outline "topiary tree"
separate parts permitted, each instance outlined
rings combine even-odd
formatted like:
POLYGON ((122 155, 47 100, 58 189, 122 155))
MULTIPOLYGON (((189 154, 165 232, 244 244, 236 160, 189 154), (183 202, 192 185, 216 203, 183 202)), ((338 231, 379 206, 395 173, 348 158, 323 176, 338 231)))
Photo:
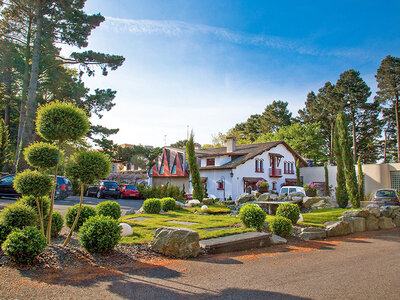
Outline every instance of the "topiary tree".
MULTIPOLYGON (((64 219, 59 211, 54 210, 53 213, 52 222, 51 233, 51 237, 54 238, 58 236, 62 229, 64 224, 64 219)), ((44 225, 46 226, 45 229, 47 229, 47 222, 45 222, 44 225)), ((49 219, 47 218, 44 220, 46 221, 49 219)))
POLYGON ((296 185, 298 186, 302 186, 301 182, 300 169, 300 162, 298 158, 296 161, 296 185))
POLYGON ((197 160, 195 153, 194 146, 194 136, 192 131, 190 137, 190 138, 186 145, 186 152, 189 169, 191 177, 191 181, 193 188, 193 199, 197 199, 201 201, 204 197, 203 185, 202 184, 198 165, 197 160))
POLYGON ((336 177, 337 185, 335 189, 335 194, 336 200, 340 208, 346 208, 348 204, 348 196, 346 188, 343 159, 342 151, 339 139, 339 134, 338 125, 339 127, 338 119, 336 119, 334 133, 334 152, 336 160, 337 166, 337 172, 336 177))
POLYGON ((43 206, 41 206, 41 202, 39 199, 46 196, 51 192, 53 184, 51 178, 47 175, 41 173, 37 171, 25 170, 26 171, 17 174, 13 184, 16 191, 21 194, 25 196, 30 196, 34 197, 36 203, 39 220, 40 229, 44 235, 44 227, 43 223, 44 217, 43 218, 44 213, 43 206))
POLYGON ((266 213, 258 206, 254 204, 246 204, 240 209, 239 214, 241 221, 246 227, 255 228, 259 230, 264 226, 265 219, 266 217, 266 213))
POLYGON ((69 242, 74 230, 79 217, 82 206, 84 190, 84 186, 94 183, 96 180, 101 179, 106 177, 110 174, 111 168, 111 162, 109 156, 101 152, 93 150, 90 151, 84 150, 75 154, 71 159, 68 166, 67 165, 66 171, 69 177, 80 182, 81 191, 80 196, 80 200, 79 207, 74 223, 71 228, 70 232, 67 238, 64 243, 64 246, 68 245, 69 242))
POLYGON ((1 222, 0 223, 0 245, 6 240, 8 235, 11 233, 13 228, 10 226, 6 225, 1 222))
POLYGON ((161 200, 157 198, 150 198, 146 200, 145 200, 143 204, 143 210, 145 213, 152 214, 156 214, 160 213, 161 209, 161 200))
POLYGON ((290 220, 294 224, 296 224, 300 217, 300 210, 298 205, 296 204, 290 203, 286 202, 288 203, 283 203, 279 205, 276 212, 276 216, 279 216, 284 217, 290 220))
POLYGON ((360 201, 364 201, 365 196, 364 189, 364 178, 362 169, 361 160, 359 156, 358 158, 358 188, 360 201))
POLYGON ((65 216, 65 220, 67 227, 71 229, 73 227, 74 223, 76 224, 75 225, 74 230, 78 230, 89 217, 94 216, 96 215, 96 211, 93 207, 88 205, 84 205, 80 206, 81 205, 77 204, 73 206, 68 208, 65 216), (78 213, 78 212, 80 208, 80 213, 78 217, 78 213), (76 219, 77 218, 79 219, 76 223, 75 222, 76 219))
POLYGON ((121 217, 121 209, 120 204, 114 201, 103 201, 105 202, 100 202, 100 203, 96 205, 96 213, 99 215, 108 216, 112 218, 117 220, 118 219, 121 217))
MULTIPOLYGON (((42 197, 38 198, 40 207, 40 211, 44 219, 47 219, 49 214, 50 202, 50 198, 47 196, 42 197)), ((28 196, 24 196, 18 201, 21 203, 27 206, 33 207, 39 216, 39 214, 36 199, 34 196, 30 195, 28 196)))
POLYGON ((176 203, 174 198, 168 197, 166 197, 161 199, 161 209, 164 211, 174 210, 175 208, 176 203))
MULTIPOLYGON (((71 104, 64 103, 57 101, 55 101, 39 108, 37 114, 36 125, 36 129, 38 133, 44 140, 55 143, 58 148, 65 142, 76 142, 86 135, 90 128, 90 124, 87 116, 83 110, 71 104)), ((54 183, 51 198, 50 209, 46 233, 48 244, 50 241, 51 235, 52 217, 54 206, 55 189, 59 164, 57 163, 54 168, 54 183)))
POLYGON ((22 204, 17 202, 11 205, 5 207, 1 213, 0 218, 0 223, 6 226, 13 228, 22 228, 30 226, 37 226, 38 216, 35 210, 31 207, 22 204))
POLYGON ((273 233, 285 238, 290 236, 291 235, 293 230, 292 223, 290 220, 284 217, 280 216, 276 216, 275 218, 270 221, 269 225, 270 229, 273 233))
POLYGON ((48 143, 42 142, 36 142, 24 149, 24 156, 29 165, 40 170, 51 168, 55 167, 58 163, 59 159, 59 150, 57 146, 48 143))
POLYGON ((329 176, 327 162, 325 162, 324 165, 325 182, 325 188, 326 196, 330 196, 329 180, 329 176))

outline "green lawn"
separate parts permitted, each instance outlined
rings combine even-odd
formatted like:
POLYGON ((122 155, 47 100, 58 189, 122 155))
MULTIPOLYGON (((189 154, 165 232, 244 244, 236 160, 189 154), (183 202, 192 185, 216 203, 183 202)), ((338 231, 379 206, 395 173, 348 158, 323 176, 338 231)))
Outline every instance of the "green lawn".
POLYGON ((344 213, 342 212, 346 211, 350 209, 334 208, 327 208, 323 209, 315 210, 310 213, 301 214, 303 215, 304 222, 297 223, 300 225, 312 226, 316 226, 323 227, 323 223, 327 222, 328 221, 339 221, 338 217, 339 217, 344 213))
POLYGON ((177 210, 162 214, 139 214, 124 216, 119 221, 131 224, 135 235, 128 237, 123 237, 120 243, 123 244, 128 244, 135 243, 137 244, 150 242, 153 237, 155 229, 162 227, 182 227, 192 229, 198 232, 201 239, 206 239, 240 233, 244 232, 255 231, 255 229, 246 228, 241 226, 240 220, 238 216, 218 215, 206 215, 194 214, 186 210, 177 210), (177 223, 166 222, 171 220, 182 221, 197 223, 192 225, 185 225, 177 223), (205 228, 217 228, 220 227, 229 227, 231 228, 214 231, 206 231, 205 228), (136 218, 145 217, 150 219, 140 221, 136 218))
MULTIPOLYGON (((207 206, 208 208, 207 213, 212 214, 226 214, 231 212, 231 211, 228 207, 221 205, 209 205, 207 206)), ((190 208, 185 208, 188 210, 192 212, 193 212, 196 210, 199 212, 201 212, 201 206, 197 206, 190 208)))

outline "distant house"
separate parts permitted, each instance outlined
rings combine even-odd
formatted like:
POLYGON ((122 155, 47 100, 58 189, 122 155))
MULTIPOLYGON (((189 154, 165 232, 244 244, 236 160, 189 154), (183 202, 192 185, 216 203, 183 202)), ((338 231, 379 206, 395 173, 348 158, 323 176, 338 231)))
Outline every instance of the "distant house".
MULTIPOLYGON (((207 189, 208 194, 222 199, 232 197, 233 200, 239 195, 245 192, 256 190, 256 182, 263 179, 269 183, 271 190, 279 191, 280 187, 284 185, 295 185, 296 181, 296 174, 295 163, 298 158, 301 166, 308 166, 306 161, 292 149, 283 141, 279 141, 255 144, 241 145, 236 145, 236 138, 228 138, 226 147, 203 149, 196 149, 196 153, 200 169, 200 173, 203 184, 207 189)), ((162 154, 150 173, 155 185, 168 183, 176 185, 183 185, 191 190, 188 168, 186 162, 184 149, 165 147, 162 154)))

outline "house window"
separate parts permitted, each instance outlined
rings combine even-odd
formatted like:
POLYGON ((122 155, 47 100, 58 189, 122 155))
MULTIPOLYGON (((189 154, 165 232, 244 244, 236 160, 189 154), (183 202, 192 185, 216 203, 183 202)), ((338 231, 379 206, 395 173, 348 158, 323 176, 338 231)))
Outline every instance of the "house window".
POLYGON ((215 158, 208 158, 206 161, 206 166, 215 166, 215 158))
POLYGON ((287 164, 288 163, 284 162, 284 174, 287 174, 288 172, 287 168, 287 164))
POLYGON ((290 164, 290 174, 294 174, 294 164, 292 161, 290 164))
POLYGON ((217 190, 224 190, 224 186, 223 181, 217 181, 217 190))
POLYGON ((255 172, 258 172, 259 171, 258 160, 255 160, 255 172))
POLYGON ((262 159, 256 159, 255 162, 255 172, 259 173, 263 173, 264 172, 263 161, 262 159))
POLYGON ((272 190, 276 190, 276 182, 272 182, 272 190))
POLYGON ((264 171, 263 162, 262 158, 259 162, 259 166, 260 166, 259 170, 262 174, 264 171))

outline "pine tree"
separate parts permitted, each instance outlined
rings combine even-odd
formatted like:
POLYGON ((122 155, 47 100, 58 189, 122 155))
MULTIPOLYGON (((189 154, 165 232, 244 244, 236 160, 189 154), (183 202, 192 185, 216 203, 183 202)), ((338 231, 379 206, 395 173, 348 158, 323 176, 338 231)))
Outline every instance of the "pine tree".
POLYGON ((327 164, 325 161, 324 165, 325 181, 325 186, 326 196, 330 196, 329 181, 329 177, 327 164))
POLYGON ((296 184, 297 186, 301 186, 301 182, 300 169, 300 163, 298 158, 296 161, 296 184))
POLYGON ((353 157, 351 149, 351 145, 350 138, 348 132, 348 128, 344 113, 339 113, 337 117, 337 122, 338 140, 340 146, 344 168, 345 168, 345 174, 346 186, 350 201, 355 209, 356 208, 360 207, 360 199, 358 193, 358 186, 353 157))
POLYGON ((346 208, 348 204, 348 194, 347 194, 345 178, 342 151, 339 139, 339 129, 338 131, 339 123, 339 118, 337 118, 336 121, 334 133, 334 150, 337 166, 337 172, 336 176, 337 184, 335 191, 336 200, 340 208, 346 208))
POLYGON ((364 180, 362 168, 360 156, 358 159, 358 187, 359 197, 361 201, 364 201, 365 196, 364 193, 364 180))
POLYGON ((193 199, 197 199, 200 201, 202 201, 204 197, 204 193, 203 188, 201 181, 199 169, 196 156, 195 154, 194 145, 194 136, 192 131, 189 140, 186 145, 186 152, 189 169, 191 177, 191 180, 193 188, 193 199))
POLYGON ((7 160, 8 152, 7 154, 9 143, 9 135, 7 126, 5 125, 5 121, 2 119, 0 119, 0 172, 3 170, 6 164, 7 160))

